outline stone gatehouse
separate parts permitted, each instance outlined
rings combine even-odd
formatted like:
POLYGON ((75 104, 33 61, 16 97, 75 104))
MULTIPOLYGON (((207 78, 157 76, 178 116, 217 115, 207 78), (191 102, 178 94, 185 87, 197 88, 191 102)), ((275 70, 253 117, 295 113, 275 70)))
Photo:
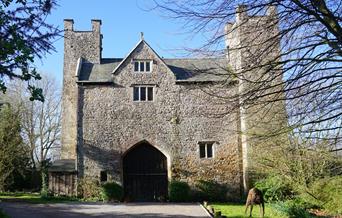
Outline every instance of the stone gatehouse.
MULTIPOLYGON (((65 19, 64 24, 65 29, 64 48, 63 112, 62 125, 62 160, 55 162, 61 164, 74 164, 74 172, 78 179, 83 178, 95 179, 99 181, 115 181, 124 187, 125 195, 134 200, 146 200, 151 201, 166 197, 168 182, 172 180, 187 181, 191 186, 199 180, 212 180, 228 187, 227 198, 238 198, 244 190, 246 145, 241 140, 241 111, 229 100, 229 96, 239 91, 239 81, 230 77, 230 71, 238 65, 237 57, 215 57, 211 58, 175 59, 161 58, 142 37, 125 58, 102 58, 101 53, 102 47, 101 20, 92 20, 92 31, 76 31, 73 27, 73 20, 65 19)), ((237 33, 227 44, 233 46, 239 39, 237 33)), ((56 167, 53 172, 60 172, 59 180, 63 180, 63 168, 56 167)), ((64 187, 66 191, 71 187, 64 187)))

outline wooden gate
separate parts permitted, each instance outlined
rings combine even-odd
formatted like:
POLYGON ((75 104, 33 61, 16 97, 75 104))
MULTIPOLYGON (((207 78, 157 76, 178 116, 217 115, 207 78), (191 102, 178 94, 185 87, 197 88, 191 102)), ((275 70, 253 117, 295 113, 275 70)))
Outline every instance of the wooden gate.
POLYGON ((133 148, 124 156, 123 161, 123 168, 124 184, 125 198, 131 201, 164 201, 167 196, 167 188, 168 184, 167 175, 167 164, 166 157, 158 150, 149 144, 144 142, 137 145, 133 148))

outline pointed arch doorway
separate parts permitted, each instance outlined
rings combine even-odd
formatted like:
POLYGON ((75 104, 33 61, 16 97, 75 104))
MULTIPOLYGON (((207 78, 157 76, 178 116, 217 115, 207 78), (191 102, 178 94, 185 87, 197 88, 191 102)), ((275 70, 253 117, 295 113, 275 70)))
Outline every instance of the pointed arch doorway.
POLYGON ((123 177, 125 197, 127 199, 130 201, 139 201, 143 202, 152 201, 164 201, 167 196, 168 181, 167 174, 167 159, 165 155, 157 149, 147 142, 144 141, 136 145, 125 154, 123 158, 123 177))

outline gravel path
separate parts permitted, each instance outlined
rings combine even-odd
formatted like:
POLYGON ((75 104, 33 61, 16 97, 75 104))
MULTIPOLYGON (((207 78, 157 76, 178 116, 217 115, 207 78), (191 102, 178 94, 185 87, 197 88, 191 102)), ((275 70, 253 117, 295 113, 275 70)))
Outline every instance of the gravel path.
POLYGON ((67 218, 72 217, 72 218, 95 217, 100 218, 104 217, 129 218, 187 218, 193 217, 200 218, 208 218, 210 217, 202 207, 198 204, 182 204, 160 203, 145 203, 113 204, 89 203, 68 203, 46 204, 34 204, 14 202, 0 202, 0 208, 12 218, 25 218, 29 217, 40 218, 52 218, 63 217, 67 218))

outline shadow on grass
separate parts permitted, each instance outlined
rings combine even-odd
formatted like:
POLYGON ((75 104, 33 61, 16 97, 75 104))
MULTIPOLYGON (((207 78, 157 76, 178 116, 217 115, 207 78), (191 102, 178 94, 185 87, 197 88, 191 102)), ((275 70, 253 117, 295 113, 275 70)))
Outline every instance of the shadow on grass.
POLYGON ((4 202, 22 202, 38 204, 51 203, 59 203, 72 202, 79 201, 79 199, 72 197, 61 197, 63 196, 57 197, 53 196, 49 197, 43 197, 38 193, 27 193, 15 192, 11 193, 5 192, 7 193, 0 193, 0 200, 4 202))
POLYGON ((36 192, 31 192, 33 193, 29 192, 1 192, 0 194, 0 198, 15 197, 30 197, 28 198, 40 196, 40 194, 36 192))

